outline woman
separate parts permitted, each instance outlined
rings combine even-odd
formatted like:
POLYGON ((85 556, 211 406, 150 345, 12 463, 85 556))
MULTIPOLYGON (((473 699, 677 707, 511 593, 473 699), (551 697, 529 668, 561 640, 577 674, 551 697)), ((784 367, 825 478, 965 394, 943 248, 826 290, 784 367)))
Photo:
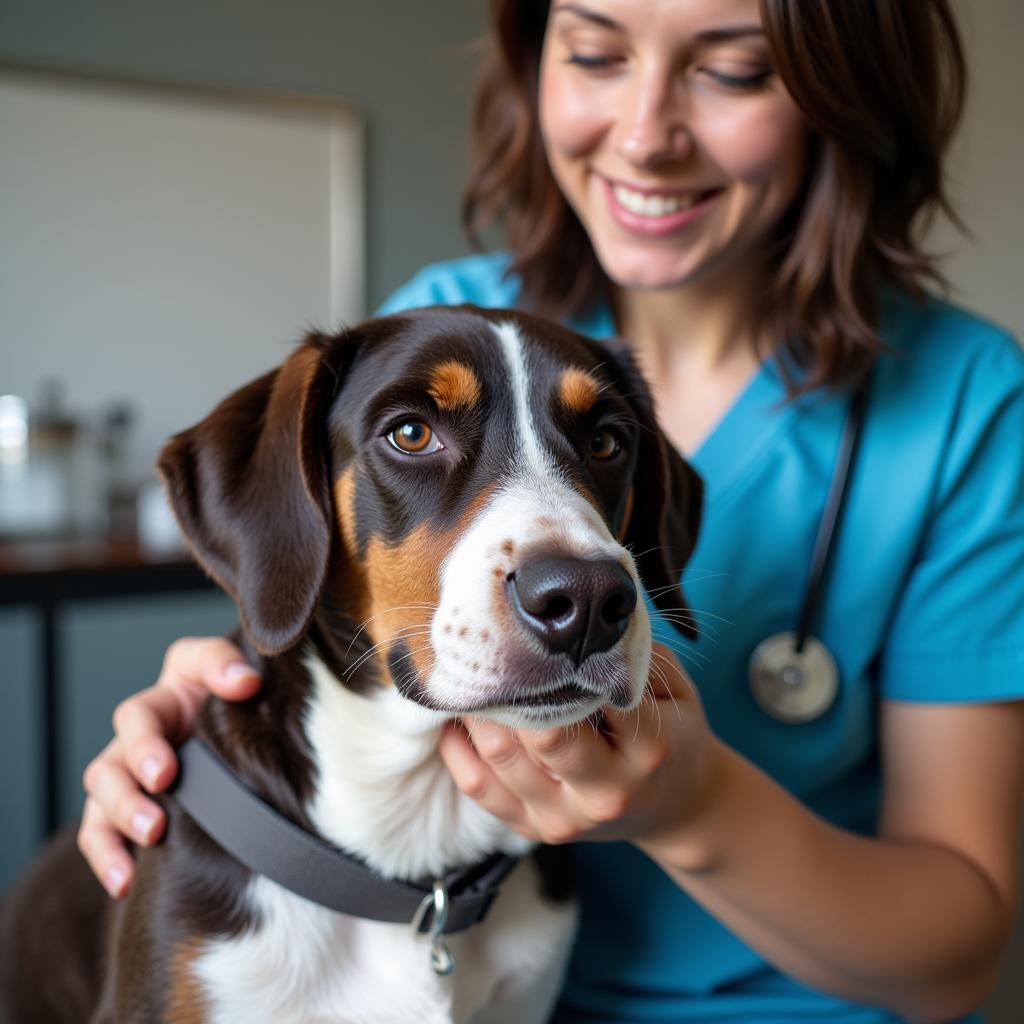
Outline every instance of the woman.
MULTIPOLYGON (((630 340, 658 403, 661 427, 706 479, 705 527, 685 580, 704 635, 688 646, 662 621, 657 634, 685 659, 693 684, 673 669, 675 697, 611 719, 610 735, 557 730, 516 735, 479 720, 450 728, 442 752, 459 786, 523 833, 548 842, 572 841, 582 899, 582 926, 557 1021, 949 1020, 969 1014, 990 990, 1017 906, 1016 841, 1024 766, 1024 459, 1024 357, 1006 334, 922 292, 935 270, 917 242, 920 218, 946 204, 939 164, 962 107, 963 56, 945 0, 563 0, 495 4, 496 52, 482 83, 475 120, 478 158, 464 210, 471 230, 493 215, 503 219, 510 251, 427 268, 386 304, 386 311, 443 301, 531 307, 598 336, 618 332, 630 340), (851 392, 867 380, 867 415, 841 528, 813 628, 838 662, 839 691, 819 686, 802 713, 782 721, 770 695, 749 690, 748 658, 764 638, 794 627, 851 392)), ((185 736, 207 691, 240 699, 260 684, 225 640, 184 640, 172 647, 158 684, 118 708, 115 740, 89 768, 81 848, 113 893, 125 891, 132 871, 119 831, 150 843, 163 827, 159 811, 137 789, 162 790, 176 770, 168 741, 185 736)))

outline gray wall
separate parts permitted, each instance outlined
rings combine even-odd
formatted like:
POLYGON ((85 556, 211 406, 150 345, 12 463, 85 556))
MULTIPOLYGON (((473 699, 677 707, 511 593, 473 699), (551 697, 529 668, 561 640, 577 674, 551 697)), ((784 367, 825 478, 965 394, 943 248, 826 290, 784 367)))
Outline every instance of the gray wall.
POLYGON ((342 97, 363 112, 367 125, 368 165, 368 308, 373 308, 422 264, 467 251, 458 227, 458 201, 473 64, 469 46, 484 30, 486 5, 480 0, 277 0, 0 0, 0 60, 179 83, 312 92, 342 97))
POLYGON ((970 74, 968 104, 963 125, 954 145, 948 167, 950 194, 973 237, 967 238, 948 225, 939 223, 931 237, 933 250, 947 256, 945 266, 956 299, 1011 328, 1024 341, 1024 293, 1019 244, 1024 234, 1024 134, 1021 108, 1024 97, 1024 66, 1018 49, 1024 38, 1024 4, 1019 0, 954 0, 953 4, 964 38, 970 74))

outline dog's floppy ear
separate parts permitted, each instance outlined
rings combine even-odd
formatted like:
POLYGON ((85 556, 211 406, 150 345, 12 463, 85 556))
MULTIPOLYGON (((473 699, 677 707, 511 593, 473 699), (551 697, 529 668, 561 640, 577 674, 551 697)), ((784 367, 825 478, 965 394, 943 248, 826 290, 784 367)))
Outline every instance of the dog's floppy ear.
POLYGON ((345 341, 311 334, 283 365, 230 395, 202 422, 170 439, 157 461, 172 506, 191 549, 205 569, 236 600, 246 632, 262 654, 277 654, 298 641, 311 619, 326 573, 331 537, 332 512, 325 417, 339 380, 329 350, 345 341))
POLYGON ((675 627, 692 641, 697 638, 696 620, 684 601, 680 584, 681 573, 695 546, 701 521, 704 487, 700 477, 672 446, 657 425, 652 399, 627 345, 616 338, 601 344, 607 358, 606 367, 616 377, 619 390, 636 415, 641 429, 631 505, 622 540, 631 550, 644 585, 657 608, 671 615, 675 627))

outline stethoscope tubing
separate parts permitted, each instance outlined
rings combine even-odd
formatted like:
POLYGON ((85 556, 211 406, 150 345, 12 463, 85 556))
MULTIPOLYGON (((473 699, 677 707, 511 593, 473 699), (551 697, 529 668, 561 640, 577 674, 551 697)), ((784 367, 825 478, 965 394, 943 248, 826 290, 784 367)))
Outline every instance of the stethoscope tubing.
POLYGON ((829 566, 835 547, 848 490, 848 485, 862 433, 869 381, 866 377, 853 391, 838 450, 835 467, 813 547, 811 561, 799 615, 794 648, 797 653, 801 652, 812 629, 829 566))
POLYGON ((762 640, 751 654, 748 667, 750 691, 755 703, 770 717, 784 723, 799 724, 819 718, 833 705, 840 691, 838 664, 830 651, 812 632, 821 603, 823 590, 841 526, 848 489, 862 434, 870 377, 866 375, 852 393, 823 510, 819 522, 797 621, 797 631, 777 633, 762 640))

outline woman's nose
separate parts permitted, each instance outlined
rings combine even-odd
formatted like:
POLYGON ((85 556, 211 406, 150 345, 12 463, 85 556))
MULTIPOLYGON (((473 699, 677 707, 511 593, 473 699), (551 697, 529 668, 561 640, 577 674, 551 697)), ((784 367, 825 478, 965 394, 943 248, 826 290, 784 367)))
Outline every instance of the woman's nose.
POLYGON ((681 97, 674 95, 671 77, 651 75, 637 80, 633 89, 623 96, 617 124, 617 147, 622 157, 631 164, 638 167, 652 166, 667 161, 677 161, 689 154, 693 144, 681 97))

